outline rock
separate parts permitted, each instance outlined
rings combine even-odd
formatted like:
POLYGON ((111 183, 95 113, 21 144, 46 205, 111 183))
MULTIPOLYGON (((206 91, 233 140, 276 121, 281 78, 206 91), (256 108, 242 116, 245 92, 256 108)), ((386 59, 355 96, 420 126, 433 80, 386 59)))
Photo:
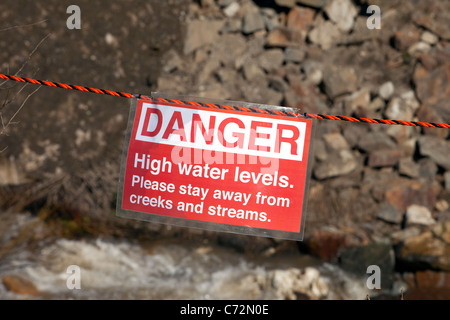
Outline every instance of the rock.
POLYGON ((424 271, 418 271, 414 273, 412 279, 409 279, 408 284, 409 287, 407 291, 406 300, 450 300, 450 273, 448 272, 426 270, 424 271))
POLYGON ((259 66, 267 72, 270 72, 279 68, 280 68, 284 60, 284 54, 282 49, 276 48, 272 48, 274 49, 269 49, 264 51, 262 54, 257 57, 257 62, 259 66))
POLYGON ((394 139, 397 144, 401 147, 403 155, 406 156, 414 152, 415 147, 413 144, 412 148, 412 152, 409 151, 408 141, 409 141, 416 130, 417 128, 406 126, 396 125, 392 125, 387 127, 386 132, 390 137, 394 139))
POLYGON ((379 87, 378 94, 379 96, 385 100, 389 100, 393 94, 394 92, 394 86, 392 82, 390 81, 384 83, 379 87))
POLYGON ((178 54, 173 48, 166 53, 162 59, 163 61, 163 71, 167 73, 169 73, 179 68, 182 62, 181 59, 178 54))
POLYGON ((380 117, 381 113, 381 110, 384 109, 385 105, 385 102, 379 97, 375 97, 370 103, 368 107, 368 110, 369 114, 375 115, 372 117, 380 117), (377 115, 379 116, 374 116, 377 115))
POLYGON ((157 83, 157 87, 158 91, 163 92, 169 92, 179 94, 183 94, 185 87, 184 87, 182 79, 180 77, 170 74, 164 75, 165 74, 158 76, 157 83))
POLYGON ((2 282, 7 290, 22 295, 37 296, 42 295, 37 288, 30 280, 25 277, 21 275, 6 275, 2 277, 2 282))
POLYGON ((378 150, 374 152, 370 152, 369 154, 368 161, 368 166, 371 167, 381 167, 392 166, 396 165, 402 156, 402 154, 401 150, 395 149, 385 149, 383 150, 378 150))
POLYGON ((231 68, 239 69, 249 58, 253 54, 252 50, 257 50, 260 48, 253 48, 253 42, 249 43, 242 34, 226 34, 221 36, 219 41, 214 44, 214 51, 210 56, 209 60, 217 59, 223 66, 231 68))
POLYGON ((323 22, 319 23, 309 32, 308 37, 311 42, 320 46, 324 50, 328 50, 338 42, 341 36, 341 32, 339 30, 332 22, 328 21, 323 22))
POLYGON ((446 63, 432 70, 428 71, 419 65, 414 72, 413 79, 416 86, 416 90, 417 96, 421 102, 421 103, 429 106, 435 108, 437 112, 441 115, 446 122, 450 121, 450 86, 447 85, 450 81, 450 63, 446 63))
POLYGON ((193 91, 195 96, 207 98, 212 99, 218 99, 227 100, 231 98, 231 95, 227 88, 217 83, 205 86, 201 86, 196 90, 198 91, 193 91))
POLYGON ((404 175, 408 176, 412 178, 418 178, 420 173, 419 172, 420 166, 410 158, 401 158, 399 162, 399 172, 404 175))
POLYGON ((308 6, 316 8, 320 8, 324 6, 327 2, 329 0, 296 0, 297 3, 308 6))
POLYGON ((392 149, 396 149, 396 145, 388 135, 382 131, 377 131, 373 132, 369 131, 362 134, 359 138, 357 146, 362 150, 368 153, 374 152, 380 150, 392 149))
POLYGON ((431 45, 434 45, 438 43, 439 39, 436 35, 431 32, 425 30, 421 35, 420 38, 423 41, 431 45))
MULTIPOLYGON (((435 108, 432 107, 427 105, 422 105, 417 111, 416 115, 419 121, 424 122, 439 123, 443 123, 444 121, 442 117, 435 108)), ((434 128, 423 128, 423 132, 428 135, 433 135, 439 138, 445 139, 448 135, 448 130, 437 130, 434 128)))
POLYGON ((328 149, 333 151, 348 150, 350 149, 348 144, 344 137, 339 133, 335 132, 332 133, 324 134, 323 137, 324 140, 328 149))
POLYGON ((204 85, 210 82, 211 77, 214 73, 220 66, 220 63, 218 59, 208 59, 202 66, 197 76, 197 83, 199 86, 204 85))
POLYGON ((306 244, 308 253, 314 256, 319 258, 324 261, 335 263, 338 261, 338 257, 342 250, 348 245, 349 241, 348 237, 343 233, 336 230, 330 230, 322 228, 314 232, 312 236, 306 240, 306 244))
POLYGON ((365 87, 353 93, 349 96, 345 98, 345 103, 344 101, 345 109, 345 114, 349 115, 354 113, 363 112, 367 109, 370 102, 370 89, 366 87, 365 87))
POLYGON ((292 268, 284 270, 275 270, 272 274, 272 285, 275 290, 277 296, 282 299, 294 300, 299 298, 297 296, 305 296, 312 300, 323 299, 329 294, 329 288, 325 280, 320 276, 320 272, 316 269, 312 267, 307 267, 303 270, 292 268))
POLYGON ((327 159, 328 155, 324 140, 323 142, 323 139, 315 139, 314 144, 314 150, 315 158, 321 161, 325 161, 327 159))
MULTIPOLYGON (((436 210, 440 211, 438 212, 443 212, 449 209, 450 207, 449 203, 445 200, 441 199, 443 200, 438 200, 435 205, 436 210)), ((439 219, 438 220, 439 222, 439 219)))
POLYGON ((423 181, 433 182, 435 180, 437 172, 438 172, 438 167, 435 163, 434 161, 429 158, 421 158, 423 159, 419 159, 418 163, 419 167, 419 179, 423 181))
POLYGON ((428 43, 421 41, 415 43, 408 48, 408 53, 412 56, 419 56, 419 54, 429 52, 431 47, 430 46, 428 43))
POLYGON ((450 300, 450 289, 448 288, 431 288, 427 287, 425 288, 410 288, 405 295, 405 300, 445 300, 450 300))
POLYGON ((284 92, 288 89, 288 85, 287 84, 282 77, 278 76, 269 76, 268 78, 269 88, 271 88, 279 92, 284 92))
POLYGON ((247 35, 251 34, 257 31, 265 29, 265 25, 264 20, 260 13, 258 12, 247 13, 243 18, 242 25, 242 32, 247 35))
POLYGON ((292 8, 293 7, 296 5, 296 0, 275 0, 275 3, 280 6, 292 8))
POLYGON ((431 230, 434 236, 442 240, 448 245, 450 245, 450 221, 445 221, 447 222, 440 223, 438 224, 431 230))
POLYGON ((290 88, 285 92, 284 93, 283 102, 284 106, 288 106, 287 107, 300 109, 304 106, 303 105, 301 101, 301 97, 297 94, 291 89, 290 88))
POLYGON ((353 25, 351 33, 346 34, 345 37, 340 38, 338 44, 343 45, 361 44, 366 41, 375 40, 380 38, 383 36, 382 29, 373 29, 368 32, 367 23, 367 16, 357 16, 353 25))
POLYGON ((413 114, 415 113, 418 108, 419 108, 420 104, 416 97, 415 93, 413 90, 409 90, 405 92, 403 92, 400 96, 400 100, 401 98, 402 103, 406 105, 407 109, 411 110, 413 114))
POLYGON ((398 210, 392 206, 386 203, 382 203, 379 207, 377 214, 377 218, 387 222, 395 224, 399 224, 402 222, 403 218, 403 214, 398 210))
POLYGON ((285 27, 279 26, 272 30, 268 35, 266 41, 266 45, 269 47, 298 47, 302 45, 304 40, 301 32, 297 30, 285 27))
POLYGON ((222 84, 226 84, 233 83, 238 76, 237 71, 233 69, 227 68, 220 68, 215 74, 219 80, 222 84))
POLYGON ((419 271, 415 273, 416 283, 418 287, 429 287, 440 288, 444 287, 450 289, 450 273, 446 272, 440 272, 429 270, 419 271))
POLYGON ((315 177, 320 180, 341 175, 347 174, 355 170, 358 164, 345 139, 340 133, 331 133, 323 135, 329 154, 327 159, 321 162, 318 162, 314 170, 315 177))
POLYGON ((390 100, 390 101, 385 111, 385 117, 392 120, 399 120, 412 121, 413 119, 413 112, 409 106, 403 102, 401 98, 399 97, 395 97, 390 100))
POLYGON ((236 0, 217 0, 217 4, 222 8, 227 6, 234 2, 236 0))
POLYGON ((318 88, 311 82, 303 80, 302 76, 292 75, 288 75, 287 77, 290 89, 285 92, 286 106, 300 108, 301 112, 319 113, 323 113, 327 108, 325 98, 320 92, 318 88))
POLYGON ((259 85, 251 83, 247 83, 242 85, 241 85, 240 89, 243 97, 244 97, 245 101, 256 103, 272 105, 279 106, 283 99, 283 94, 271 88, 266 87, 268 86, 263 87, 259 85))
POLYGON ((117 48, 119 45, 117 38, 109 32, 105 34, 105 42, 109 45, 115 48, 117 48))
POLYGON ((441 190, 440 185, 436 183, 422 182, 414 180, 392 180, 389 184, 385 184, 383 187, 384 198, 385 202, 391 205, 398 210, 404 213, 409 206, 415 204, 424 206, 430 210, 432 210, 436 201, 438 195, 441 190))
MULTIPOLYGON (((371 193, 359 190, 359 186, 351 186, 351 181, 355 182, 355 177, 361 176, 358 173, 359 170, 355 170, 348 175, 333 179, 331 183, 336 185, 337 195, 334 200, 340 202, 339 208, 336 212, 339 216, 344 215, 351 215, 355 220, 359 220, 361 224, 368 216, 375 217, 376 212, 378 205, 374 200, 371 193), (346 177, 351 177, 348 182, 346 181, 346 177), (350 185, 347 188, 346 184, 350 185)), ((367 228, 365 226, 361 228, 367 228)))
POLYGON ((440 166, 448 170, 450 169, 450 156, 449 158, 450 150, 450 142, 445 140, 440 139, 433 136, 425 135, 419 137, 418 141, 419 149, 421 155, 426 156, 430 158, 434 161, 440 166))
POLYGON ((385 198, 385 189, 390 188, 390 181, 397 180, 401 179, 393 173, 391 168, 385 169, 376 169, 365 166, 364 169, 362 185, 365 189, 369 190, 375 200, 382 202, 384 201, 387 202, 385 198))
POLYGON ((390 237, 392 241, 393 244, 396 245, 403 242, 407 239, 413 237, 418 236, 421 232, 420 228, 417 226, 411 226, 404 229, 391 233, 390 237))
POLYGON ((345 66, 339 66, 332 64, 325 67, 323 71, 323 80, 327 96, 332 99, 344 94, 353 92, 357 90, 358 86, 358 80, 355 71, 353 67, 345 66))
POLYGON ((450 243, 447 241, 450 233, 450 220, 436 225, 429 231, 425 231, 418 235, 408 238, 398 245, 396 249, 396 254, 399 270, 420 270, 433 269, 437 270, 450 271, 450 243))
POLYGON ((449 191, 450 191, 450 171, 446 171, 444 175, 445 185, 445 189, 449 191))
POLYGON ((250 251, 261 255, 272 247, 273 247, 271 243, 269 238, 253 238, 242 235, 237 234, 225 233, 217 233, 217 243, 221 246, 227 247, 232 249, 240 253, 250 252, 250 251))
POLYGON ((28 180, 21 169, 17 161, 0 156, 0 186, 12 186, 24 184, 28 182, 28 180))
POLYGON ((321 83, 323 79, 322 64, 316 61, 312 60, 306 60, 302 65, 302 70, 306 76, 306 77, 308 81, 313 83, 313 84, 317 85, 321 83))
POLYGON ((354 23, 355 17, 357 16, 358 12, 356 8, 350 0, 330 0, 323 9, 326 13, 332 22, 333 21, 338 27, 338 28, 345 32, 349 32, 352 28, 354 23))
POLYGON ((391 289, 393 282, 393 275, 395 259, 394 252, 390 244, 378 243, 374 243, 372 244, 346 249, 340 256, 340 266, 345 270, 361 277, 367 277, 367 268, 371 265, 377 265, 381 271, 381 289, 391 289))
POLYGON ((303 50, 299 48, 287 47, 284 51, 284 60, 287 62, 299 63, 303 61, 306 55, 306 52, 303 50))
POLYGON ((263 79, 265 78, 265 74, 263 70, 255 63, 248 63, 243 66, 243 73, 246 80, 251 81, 255 81, 259 79, 263 79))
POLYGON ((424 27, 437 35, 442 38, 448 40, 450 39, 450 27, 448 23, 450 19, 450 14, 448 8, 448 2, 444 1, 430 1, 426 3, 426 10, 415 10, 412 16, 412 20, 417 24, 424 27))
POLYGON ((211 8, 215 6, 215 0, 199 0, 200 4, 201 7, 204 8, 211 8))
POLYGON ((437 68, 447 63, 450 59, 450 51, 448 47, 443 47, 437 46, 428 52, 421 53, 417 55, 418 60, 420 61, 421 65, 419 65, 415 71, 417 74, 416 78, 420 80, 420 78, 426 76, 428 72, 437 68))
POLYGON ((229 18, 234 16, 239 12, 240 8, 240 7, 239 3, 235 2, 232 2, 223 9, 225 16, 229 17, 229 18))
POLYGON ((391 99, 384 113, 386 118, 393 120, 402 120, 411 121, 413 120, 413 116, 415 112, 419 106, 419 104, 415 98, 413 91, 408 91, 399 97, 395 97, 391 99))
POLYGON ((224 22, 217 20, 194 20, 188 22, 186 28, 186 35, 184 45, 183 54, 187 55, 193 52, 197 49, 207 44, 213 43, 217 39, 218 33, 224 22))
POLYGON ((225 22, 223 26, 220 30, 220 32, 225 33, 241 33, 242 29, 242 23, 241 19, 230 19, 226 21, 225 22))
POLYGON ((431 213, 426 207, 418 205, 412 205, 407 208, 405 218, 406 225, 420 224, 421 225, 431 225, 436 223, 436 222, 432 217, 431 213))
POLYGON ((366 126, 361 126, 355 125, 357 126, 345 126, 343 134, 347 142, 352 149, 356 147, 358 142, 359 137, 366 133, 368 131, 368 127, 366 126))
POLYGON ((290 10, 287 16, 287 23, 286 21, 287 28, 292 29, 297 31, 301 34, 301 38, 303 41, 306 37, 309 30, 313 23, 315 14, 315 10, 303 7, 295 7, 290 10))
POLYGON ((417 142, 417 138, 413 137, 411 137, 406 140, 401 142, 399 145, 405 157, 413 157, 415 153, 417 148, 416 149, 417 142))
POLYGON ((400 51, 407 50, 410 46, 419 41, 420 36, 420 32, 419 31, 414 25, 410 24, 409 24, 404 27, 398 31, 397 30, 394 34, 394 47, 400 51))
POLYGON ((261 10, 267 31, 271 31, 280 26, 281 24, 280 20, 281 20, 276 11, 272 8, 262 8, 261 10))
POLYGON ((437 221, 440 223, 443 222, 450 221, 450 211, 448 208, 447 210, 439 212, 437 217, 437 221))

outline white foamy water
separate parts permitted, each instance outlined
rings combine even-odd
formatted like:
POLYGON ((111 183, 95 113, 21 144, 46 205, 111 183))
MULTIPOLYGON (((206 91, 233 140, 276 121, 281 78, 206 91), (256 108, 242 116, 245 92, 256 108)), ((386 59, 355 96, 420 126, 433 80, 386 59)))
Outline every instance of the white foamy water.
MULTIPOLYGON (((253 261, 240 253, 220 247, 192 247, 181 244, 171 244, 157 245, 151 248, 145 248, 136 243, 125 241, 109 241, 102 239, 83 241, 61 239, 33 254, 31 261, 24 252, 19 252, 8 259, 0 269, 0 276, 17 272, 24 275, 33 282, 42 294, 38 299, 250 299, 286 299, 286 290, 290 291, 289 281, 284 283, 284 293, 272 283, 274 272, 281 269, 273 265, 270 256, 265 263, 253 261), (68 289, 67 281, 71 274, 66 271, 70 265, 77 265, 80 269, 80 279, 81 289, 68 289)), ((328 299, 364 299, 369 292, 365 285, 365 279, 354 278, 334 265, 322 264, 313 267, 319 271, 322 283, 325 282, 327 295, 321 298, 328 299)), ((24 299, 37 298, 10 293, 0 282, 0 299, 24 299)), ((294 263, 290 268, 305 268, 294 263)))

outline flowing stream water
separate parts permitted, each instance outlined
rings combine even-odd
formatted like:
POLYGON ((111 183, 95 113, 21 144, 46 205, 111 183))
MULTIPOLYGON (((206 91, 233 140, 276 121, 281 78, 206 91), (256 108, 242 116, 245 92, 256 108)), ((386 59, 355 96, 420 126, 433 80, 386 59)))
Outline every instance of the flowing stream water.
MULTIPOLYGON (((287 298, 272 284, 274 271, 294 268, 302 270, 308 267, 317 270, 328 289, 323 299, 364 299, 370 292, 366 287, 366 279, 355 277, 343 271, 336 265, 325 263, 300 253, 276 257, 251 257, 226 247, 215 245, 192 245, 188 243, 162 243, 151 245, 144 245, 125 239, 113 240, 99 239, 77 240, 59 239, 50 243, 45 243, 45 239, 35 247, 27 244, 27 248, 11 248, 10 252, 0 260, 0 279, 9 274, 21 274, 30 280, 42 294, 35 297, 10 292, 0 281, 0 299, 250 299, 283 299, 287 298), (69 289, 67 283, 71 274, 67 268, 73 264, 79 267, 81 289, 69 289)), ((13 228, 19 228, 21 224, 16 222, 3 236, 3 244, 17 232, 13 228)))

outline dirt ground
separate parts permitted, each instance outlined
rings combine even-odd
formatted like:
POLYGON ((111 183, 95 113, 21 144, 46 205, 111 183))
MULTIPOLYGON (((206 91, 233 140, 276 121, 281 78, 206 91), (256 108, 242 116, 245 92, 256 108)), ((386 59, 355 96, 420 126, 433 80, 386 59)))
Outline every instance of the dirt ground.
MULTIPOLYGON (((65 11, 74 1, 1 1, 0 6, 1 24, 0 28, 1 68, 3 73, 14 74, 20 70, 20 75, 53 81, 135 93, 150 93, 154 87, 160 67, 159 57, 169 48, 180 49, 183 29, 180 25, 186 1, 120 1, 108 2, 76 1, 81 10, 81 30, 67 29, 66 22, 70 15, 65 11)), ((59 163, 66 166, 62 169, 74 172, 85 169, 89 162, 116 156, 122 147, 122 137, 128 114, 129 101, 108 97, 104 97, 43 87, 29 99, 27 104, 17 117, 18 125, 12 126, 9 135, 2 138, 2 148, 7 147, 7 155, 17 155, 26 143, 33 153, 39 154, 44 140, 60 145, 59 154, 74 157, 73 161, 63 161, 59 163), (96 128, 101 129, 106 133, 95 155, 85 156, 89 161, 78 161, 76 154, 81 153, 74 140, 67 139, 69 132, 75 132, 77 128, 87 132, 96 128), (63 120, 65 132, 57 133, 55 129, 60 126, 63 120), (33 131, 33 135, 21 134, 25 131, 33 131), (33 136, 37 138, 24 141, 33 136)), ((13 113, 28 94, 37 88, 26 87, 9 108, 7 115, 13 113)), ((8 83, 9 90, 4 86, 1 91, 2 98, 11 97, 21 87, 17 84, 8 83)), ((46 170, 55 164, 48 162, 46 170)))
MULTIPOLYGON (((110 2, 74 1, 7 1, 0 2, 0 57, 2 73, 58 82, 135 93, 150 94, 155 87, 161 65, 160 58, 168 49, 180 50, 182 46, 183 30, 182 25, 188 0, 158 1, 116 1, 110 2), (78 5, 81 11, 81 29, 68 29, 66 23, 70 15, 66 10, 72 4, 78 5)), ((49 178, 64 179, 62 194, 79 194, 68 202, 76 202, 89 211, 91 206, 82 194, 91 194, 90 201, 109 204, 114 196, 130 102, 125 99, 41 87, 37 92, 35 86, 9 82, 1 85, 0 96, 1 101, 11 101, 1 109, 4 124, 20 109, 0 140, 2 158, 9 159, 9 163, 20 163, 18 167, 6 168, 16 178, 13 184, 34 183, 38 185, 49 178)), ((40 186, 42 196, 49 191, 49 186, 40 186)), ((35 201, 41 196, 32 192, 35 201)), ((5 199, 11 196, 7 193, 1 196, 5 199)))

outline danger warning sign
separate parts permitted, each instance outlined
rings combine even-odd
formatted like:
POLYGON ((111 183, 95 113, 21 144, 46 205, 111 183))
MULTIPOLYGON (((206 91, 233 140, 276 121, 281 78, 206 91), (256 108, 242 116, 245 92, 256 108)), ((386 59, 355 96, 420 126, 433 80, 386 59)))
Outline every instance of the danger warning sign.
POLYGON ((302 239, 307 183, 309 175, 308 162, 311 141, 312 119, 307 119, 209 108, 198 105, 191 106, 181 103, 156 102, 144 100, 133 100, 122 161, 117 208, 118 216, 163 223, 214 230, 291 239, 302 239))

